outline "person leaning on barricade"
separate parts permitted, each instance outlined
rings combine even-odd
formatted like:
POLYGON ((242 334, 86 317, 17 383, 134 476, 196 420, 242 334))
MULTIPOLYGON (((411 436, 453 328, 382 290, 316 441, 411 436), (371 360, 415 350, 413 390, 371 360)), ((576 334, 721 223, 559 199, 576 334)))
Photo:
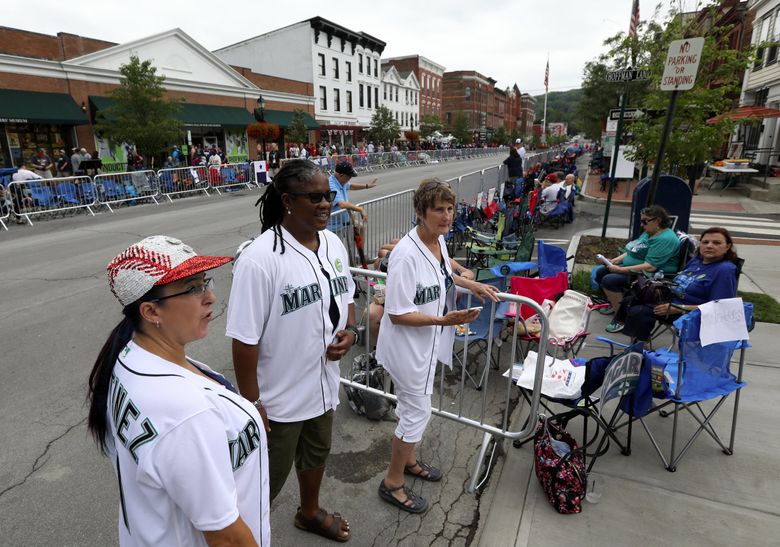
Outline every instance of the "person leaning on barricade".
POLYGON ((102 452, 110 458, 119 482, 120 502, 118 529, 120 546, 194 545, 270 546, 270 532, 266 435, 257 409, 240 395, 225 377, 185 354, 186 345, 207 336, 215 298, 212 282, 205 273, 230 261, 232 257, 200 256, 178 239, 160 235, 145 238, 116 256, 107 266, 109 286, 123 308, 124 319, 113 329, 101 350, 88 379, 89 408, 88 427, 102 452))
POLYGON ((415 192, 413 200, 418 225, 407 233, 393 249, 389 261, 384 314, 382 318, 376 354, 377 361, 388 371, 394 382, 397 398, 396 414, 399 420, 393 438, 390 464, 377 491, 381 499, 405 511, 419 513, 427 510, 427 501, 407 487, 404 481, 404 474, 426 481, 439 481, 443 477, 440 470, 417 459, 416 444, 421 440, 431 415, 431 397, 437 361, 451 366, 454 337, 454 326, 474 321, 480 313, 479 309, 455 310, 455 285, 469 290, 480 300, 487 298, 497 302, 496 288, 454 275, 444 239, 453 221, 456 196, 448 184, 438 179, 429 179, 422 182, 415 192))
POLYGON ((235 264, 233 283, 228 307, 226 335, 232 339, 233 363, 239 388, 244 396, 255 402, 268 431, 271 500, 279 494, 294 462, 300 490, 300 507, 294 518, 295 527, 335 540, 346 541, 350 536, 349 524, 339 513, 329 513, 320 507, 320 489, 331 444, 334 411, 339 402, 339 361, 357 340, 353 299, 355 284, 350 274, 347 250, 337 236, 326 229, 335 192, 329 189, 327 179, 314 163, 299 159, 289 161, 281 168, 260 199, 261 234, 243 249, 235 264))
MULTIPOLYGON (((336 196, 333 203, 333 213, 343 210, 360 214, 364 224, 368 219, 368 215, 364 208, 354 204, 349 201, 348 191, 372 188, 376 186, 378 179, 374 179, 367 183, 352 183, 350 180, 358 175, 351 164, 346 161, 342 161, 336 165, 333 173, 328 180, 330 190, 336 192, 336 196)), ((335 232, 342 230, 350 222, 346 214, 340 214, 329 220, 328 229, 335 232)))

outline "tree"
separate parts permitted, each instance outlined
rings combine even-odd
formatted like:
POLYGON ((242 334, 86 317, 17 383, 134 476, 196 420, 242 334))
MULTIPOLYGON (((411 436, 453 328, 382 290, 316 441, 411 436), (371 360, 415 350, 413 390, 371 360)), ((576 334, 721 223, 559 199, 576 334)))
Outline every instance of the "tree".
POLYGON ((376 108, 371 120, 369 133, 372 140, 379 143, 392 144, 398 139, 400 132, 400 127, 398 123, 395 119, 391 111, 385 106, 380 106, 376 108))
POLYGON ((420 123, 420 134, 423 139, 427 138, 437 131, 441 131, 443 127, 441 119, 436 114, 427 114, 422 116, 420 123))
POLYGON ((153 167, 155 156, 166 151, 166 147, 180 141, 183 132, 181 123, 175 118, 180 109, 179 101, 165 99, 164 76, 156 74, 156 69, 149 60, 141 62, 137 56, 131 56, 129 63, 121 66, 119 70, 121 77, 120 86, 112 91, 113 105, 99 112, 95 130, 116 142, 126 142, 134 145, 140 154, 147 158, 151 158, 153 167))
POLYGON ((509 137, 504 127, 499 127, 493 135, 492 140, 492 144, 503 145, 507 144, 509 137))
POLYGON ((308 142, 308 130, 305 123, 305 111, 301 109, 295 109, 290 123, 286 129, 286 138, 289 142, 302 143, 308 142))
POLYGON ((462 144, 470 143, 472 140, 469 119, 466 113, 462 111, 456 112, 456 115, 453 124, 452 131, 452 135, 462 144))

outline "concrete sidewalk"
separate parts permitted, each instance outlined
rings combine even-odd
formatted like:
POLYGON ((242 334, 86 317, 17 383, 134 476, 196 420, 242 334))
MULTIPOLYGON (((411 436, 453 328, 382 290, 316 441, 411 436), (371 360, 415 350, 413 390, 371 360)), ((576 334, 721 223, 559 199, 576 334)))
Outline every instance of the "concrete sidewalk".
MULTIPOLYGON (((494 469, 490 484, 483 496, 477 544, 485 547, 538 545, 551 546, 591 545, 595 546, 668 544, 679 545, 730 545, 741 544, 774 545, 780 535, 780 505, 776 500, 780 487, 780 440, 773 411, 778 409, 777 394, 780 387, 780 366, 774 344, 780 337, 780 325, 759 322, 750 336, 752 348, 747 351, 744 377, 749 385, 742 390, 734 455, 726 456, 709 436, 701 434, 673 474, 665 469, 640 424, 634 426, 631 456, 624 456, 614 447, 597 461, 591 477, 596 479, 596 491, 601 494, 600 504, 585 503, 580 515, 560 515, 550 506, 534 474, 531 442, 519 450, 504 442, 505 455, 494 469)), ((746 261, 739 290, 766 293, 780 300, 780 289, 774 281, 780 250, 774 247, 739 245, 738 252, 746 261)), ((628 337, 608 334, 603 330, 611 317, 593 313, 590 322, 591 340, 579 355, 586 358, 609 354, 606 344, 593 341, 594 336, 604 335, 625 343, 628 337)), ((667 457, 673 421, 654 414, 646 419, 667 457)), ((734 399, 732 395, 717 414, 714 424, 722 438, 727 438, 734 399)), ((694 431, 692 417, 681 414, 681 440, 694 431)), ((581 424, 574 420, 568 428, 576 437, 582 437, 581 424)), ((527 412, 527 408, 516 412, 515 419, 527 412)), ((737 353, 731 370, 736 371, 737 353)))

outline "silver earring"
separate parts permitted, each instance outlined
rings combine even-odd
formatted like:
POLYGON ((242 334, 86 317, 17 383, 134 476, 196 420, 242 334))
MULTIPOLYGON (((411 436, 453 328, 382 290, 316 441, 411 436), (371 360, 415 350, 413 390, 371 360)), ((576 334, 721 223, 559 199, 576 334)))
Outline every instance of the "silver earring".
POLYGON ((287 212, 288 215, 292 214, 291 213, 291 211, 288 207, 287 212))
POLYGON ((156 321, 156 326, 159 330, 160 326, 160 322, 158 321, 156 321))

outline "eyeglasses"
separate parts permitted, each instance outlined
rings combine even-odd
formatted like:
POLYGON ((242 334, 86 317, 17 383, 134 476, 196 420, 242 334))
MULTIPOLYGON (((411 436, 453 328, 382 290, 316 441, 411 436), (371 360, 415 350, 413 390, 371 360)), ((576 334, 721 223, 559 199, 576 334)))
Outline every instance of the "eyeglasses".
POLYGON ((159 302, 166 299, 186 295, 200 297, 205 294, 206 290, 213 290, 214 286, 214 282, 213 278, 205 278, 203 284, 193 286, 184 291, 170 295, 165 296, 151 300, 150 302, 159 302))
POLYGON ((301 196, 307 196, 312 204, 318 204, 324 199, 329 203, 333 202, 336 196, 337 192, 335 191, 330 191, 326 192, 286 192, 287 194, 298 197, 301 196))
POLYGON ((640 224, 643 226, 654 220, 658 220, 655 218, 650 218, 646 219, 642 219, 640 220, 640 224))

